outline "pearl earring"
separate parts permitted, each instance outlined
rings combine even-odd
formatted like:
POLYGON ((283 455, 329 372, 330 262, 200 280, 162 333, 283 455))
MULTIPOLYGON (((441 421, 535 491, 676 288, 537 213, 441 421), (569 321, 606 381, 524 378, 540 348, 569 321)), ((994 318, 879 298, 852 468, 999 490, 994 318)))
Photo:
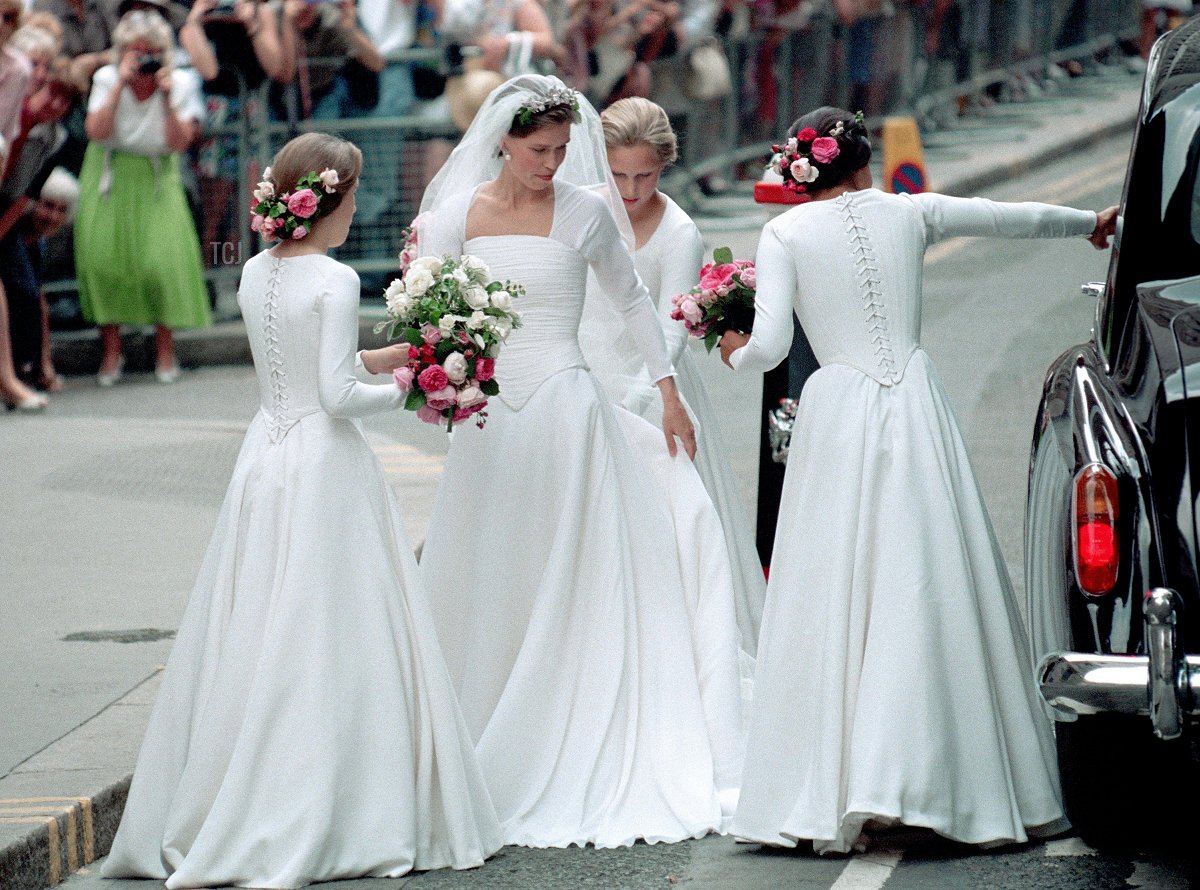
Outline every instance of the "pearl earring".
POLYGON ((510 153, 506 152, 504 152, 503 156, 504 160, 509 161, 512 157, 510 153))

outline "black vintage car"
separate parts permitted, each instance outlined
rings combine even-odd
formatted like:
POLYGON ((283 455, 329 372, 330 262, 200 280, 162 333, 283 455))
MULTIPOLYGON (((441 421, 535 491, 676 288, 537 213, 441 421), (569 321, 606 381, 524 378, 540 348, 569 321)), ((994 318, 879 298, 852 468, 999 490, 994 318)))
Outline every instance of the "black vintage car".
POLYGON ((1099 299, 1093 337, 1059 356, 1047 374, 1032 443, 1025 535, 1030 628, 1041 693, 1054 719, 1067 813, 1086 840, 1116 842, 1164 813, 1161 808, 1184 797, 1179 783, 1194 780, 1200 743, 1200 587, 1197 568, 1200 497, 1200 18, 1160 39, 1149 63, 1107 282, 1084 286, 1099 299))

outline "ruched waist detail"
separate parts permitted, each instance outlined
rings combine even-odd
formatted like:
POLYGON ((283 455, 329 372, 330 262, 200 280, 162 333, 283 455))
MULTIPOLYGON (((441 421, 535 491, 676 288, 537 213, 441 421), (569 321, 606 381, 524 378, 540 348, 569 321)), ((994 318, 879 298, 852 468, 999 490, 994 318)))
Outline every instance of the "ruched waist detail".
POLYGON ((500 399, 513 410, 520 410, 532 395, 549 377, 572 368, 587 368, 586 363, 577 341, 573 336, 569 339, 557 339, 549 341, 513 336, 503 348, 496 365, 496 377, 500 387, 500 399))

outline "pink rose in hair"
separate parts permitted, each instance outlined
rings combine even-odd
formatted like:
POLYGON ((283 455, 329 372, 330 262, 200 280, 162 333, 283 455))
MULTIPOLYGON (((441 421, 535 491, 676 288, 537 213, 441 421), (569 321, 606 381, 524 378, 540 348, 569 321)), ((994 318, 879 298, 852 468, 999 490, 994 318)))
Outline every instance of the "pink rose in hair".
POLYGON ((417 410, 416 414, 419 420, 423 422, 436 425, 440 425, 444 420, 440 411, 426 404, 417 410))
POLYGON ((280 224, 276 220, 270 217, 263 217, 260 225, 259 232, 265 240, 271 240, 276 238, 276 230, 280 224))
POLYGON ((828 136, 816 138, 812 143, 811 153, 813 158, 817 163, 824 164, 831 162, 840 155, 840 148, 836 139, 828 136))
POLYGON ((493 379, 494 375, 495 360, 491 358, 480 358, 476 360, 475 377, 479 382, 486 382, 493 379))
POLYGON ((412 390, 415 378, 414 371, 410 368, 404 367, 393 370, 393 379, 397 388, 404 392, 408 392, 412 390))
POLYGON ((796 134, 796 138, 798 142, 811 142, 818 138, 818 133, 813 127, 806 127, 796 134))
POLYGON ((457 401, 457 390, 452 386, 448 385, 437 391, 427 393, 426 404, 430 407, 440 411, 455 406, 457 401))
POLYGON ((439 365, 429 365, 420 374, 417 379, 421 389, 427 393, 432 393, 446 388, 449 381, 445 370, 439 365))
POLYGON ((301 225, 296 227, 293 231, 291 238, 294 240, 302 240, 308 233, 308 229, 304 226, 301 225))
POLYGON ((297 217, 301 219, 307 219, 313 216, 316 211, 318 203, 317 195, 308 187, 297 191, 287 199, 288 210, 297 217))
POLYGON ((250 227, 253 232, 260 232, 264 217, 260 214, 256 213, 252 215, 250 227))

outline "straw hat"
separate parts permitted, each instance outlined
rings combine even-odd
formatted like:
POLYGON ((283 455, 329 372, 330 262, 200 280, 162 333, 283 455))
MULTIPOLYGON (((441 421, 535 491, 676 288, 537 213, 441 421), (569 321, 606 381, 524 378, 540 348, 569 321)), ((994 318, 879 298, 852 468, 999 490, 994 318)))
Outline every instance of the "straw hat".
POLYGON ((486 69, 477 68, 449 78, 446 84, 445 91, 451 119, 460 130, 465 132, 470 125, 476 114, 491 91, 504 82, 504 77, 498 72, 486 69))

